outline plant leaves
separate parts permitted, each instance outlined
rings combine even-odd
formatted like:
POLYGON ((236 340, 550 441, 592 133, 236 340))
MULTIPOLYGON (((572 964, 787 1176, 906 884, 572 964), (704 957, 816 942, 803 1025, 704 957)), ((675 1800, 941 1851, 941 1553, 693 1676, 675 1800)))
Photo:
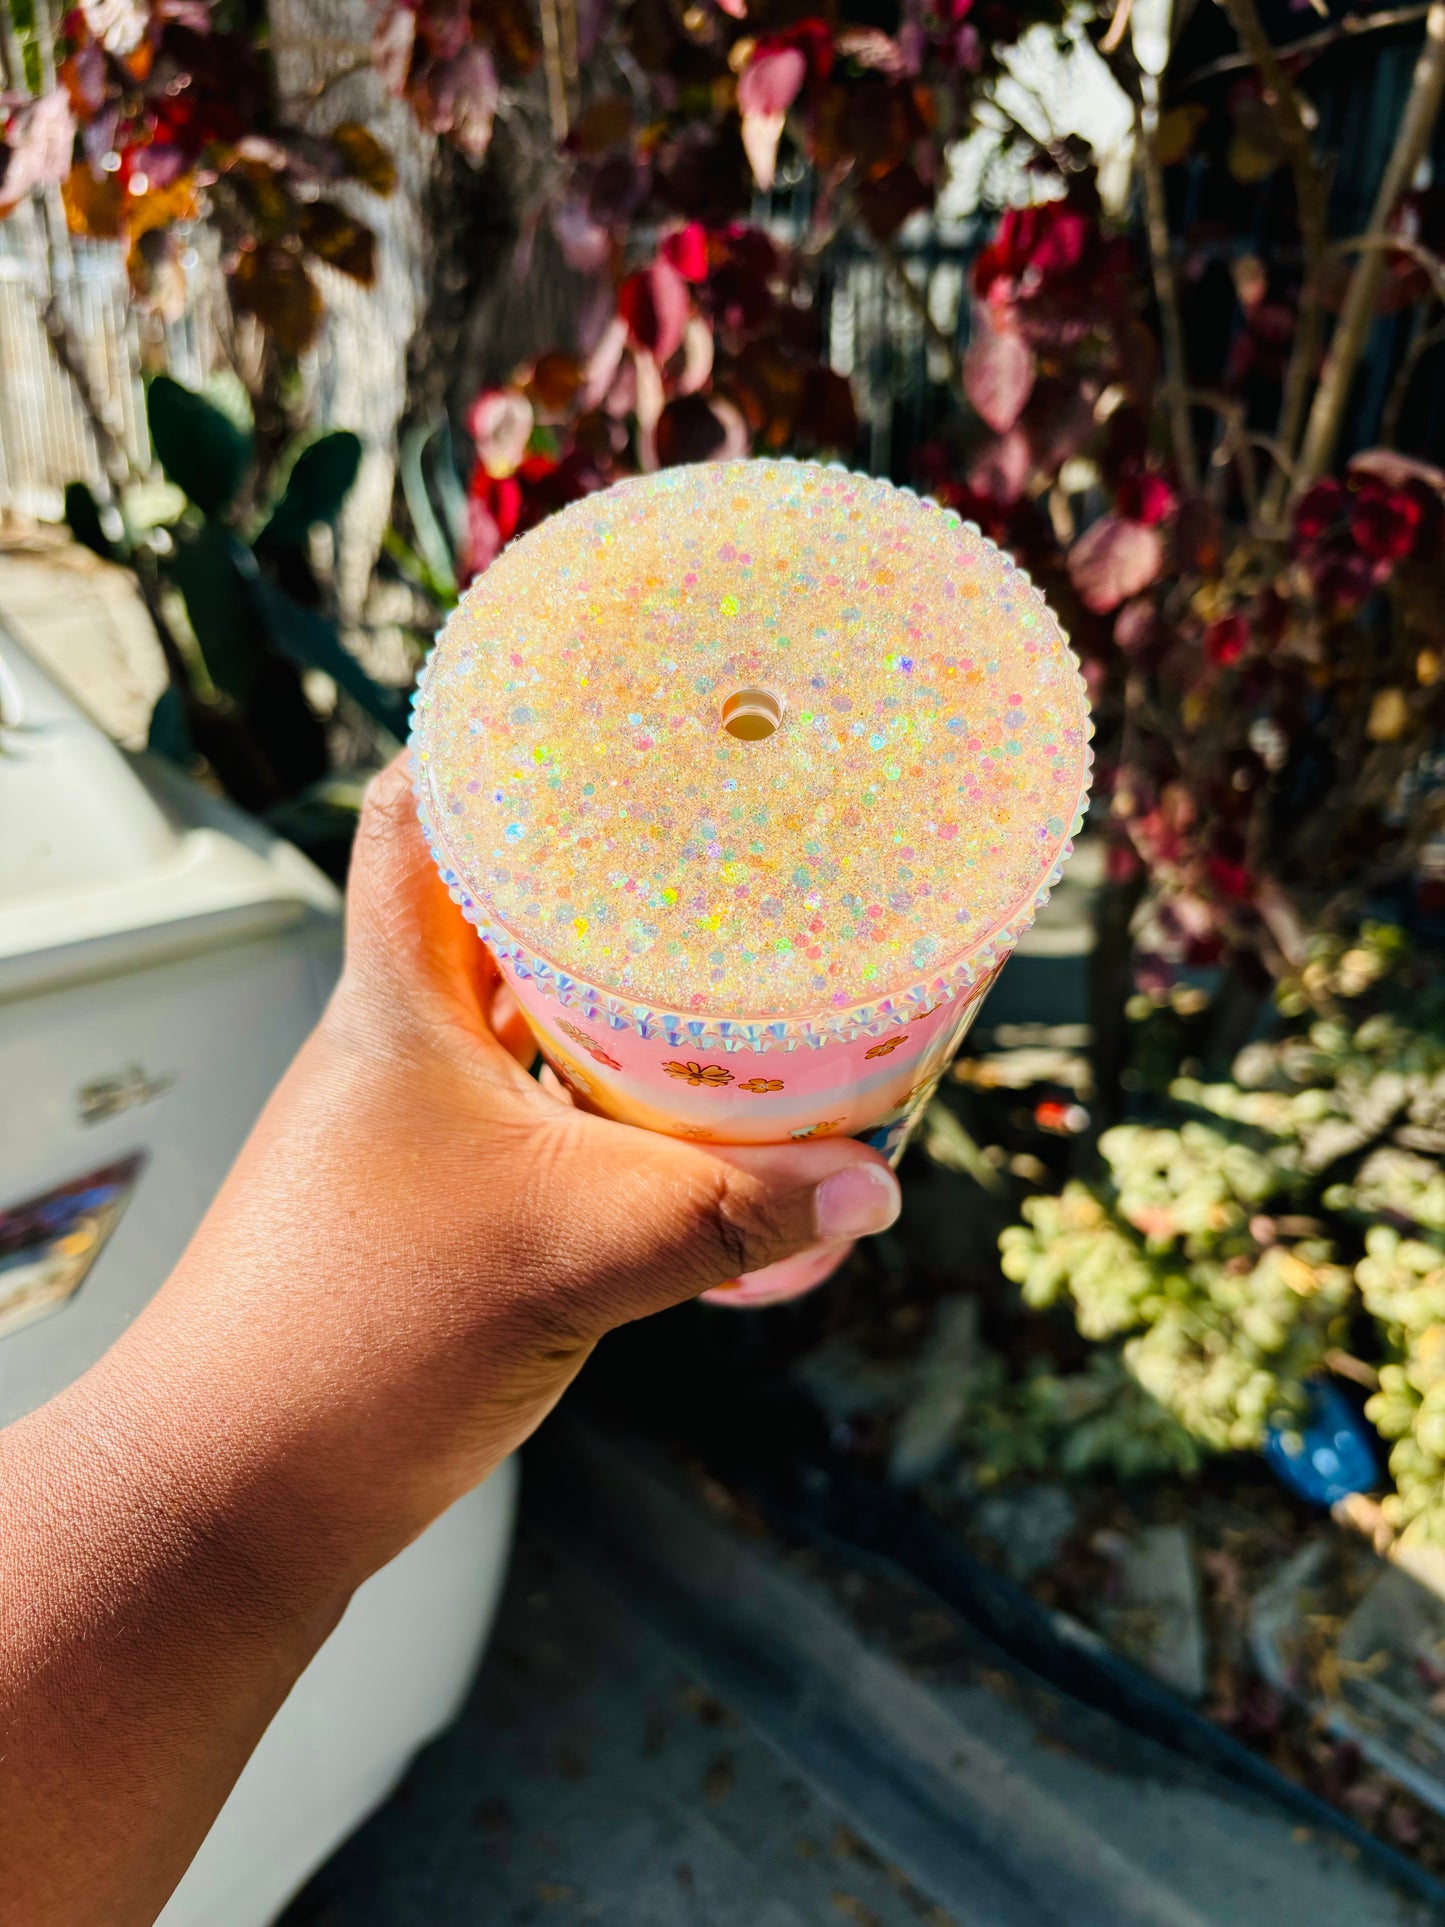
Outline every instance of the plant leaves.
POLYGON ((233 304, 254 315, 284 353, 296 359, 314 344, 321 327, 323 308, 321 296, 299 257, 278 246, 243 251, 229 279, 233 304))
POLYGON ((429 69, 413 96, 420 121, 431 130, 445 135, 475 165, 480 164, 490 145, 500 94, 498 76, 489 51, 472 42, 452 59, 429 69))
POLYGON ((147 418, 153 449, 168 479, 181 489, 207 516, 216 515, 235 499, 252 460, 252 437, 203 397, 163 374, 155 377, 147 390, 147 418))
POLYGON ((254 605, 261 617, 269 643, 298 667, 316 669, 326 674, 369 715, 400 742, 406 740, 410 693, 378 684, 346 648, 335 626, 323 617, 303 607, 258 573, 249 584, 254 605))
POLYGON ((797 47, 786 47, 756 54, 737 82, 737 104, 745 121, 751 117, 772 117, 785 115, 800 91, 807 76, 807 60, 797 47))
POLYGON ((665 260, 660 259, 626 279, 618 292, 618 312, 624 321, 633 344, 654 356, 660 365, 670 359, 683 342, 690 309, 687 287, 678 271, 665 260))
POLYGON ((405 4, 394 4, 381 15, 373 32, 371 52, 373 65, 389 92, 399 97, 404 94, 409 78, 416 37, 416 16, 414 8, 405 4))
POLYGON ((292 465, 284 489, 254 545, 258 554, 304 543, 312 525, 335 522, 357 475, 363 451, 360 438, 350 430, 339 430, 319 437, 302 450, 292 465))
POLYGON ((96 175, 84 160, 72 168, 60 186, 69 232, 91 239, 116 240, 124 229, 126 211, 124 191, 117 175, 96 175))
POLYGON ((523 459, 534 425, 533 407, 527 396, 512 387, 484 391, 473 403, 467 418, 467 428, 475 443, 478 457, 488 475, 499 480, 514 473, 523 459))
POLYGON ((777 152, 785 122, 785 115, 752 113, 742 116, 741 129, 742 142, 758 191, 765 193, 771 189, 775 178, 777 152))
POLYGON ((351 121, 338 124, 328 137, 339 152, 346 175, 385 199, 394 191, 397 181, 397 172, 392 156, 361 123, 351 121))
POLYGON ((1165 556, 1163 542, 1157 530, 1112 514, 1101 516, 1070 549, 1067 560, 1070 576, 1085 605, 1094 613, 1106 614, 1150 585, 1162 572, 1165 556))
POLYGON ((1033 351, 1019 332, 994 325, 982 305, 975 309, 974 329, 964 358, 963 375, 965 393, 982 420, 998 434, 1006 434, 1020 418, 1033 389, 1036 367, 1033 351))
POLYGON ((365 287, 373 287, 376 275, 376 245, 374 233, 367 225, 355 219, 334 203, 317 201, 301 204, 297 212, 296 229, 305 247, 319 258, 365 287))
POLYGON ((607 229, 593 218, 586 204, 579 200, 565 200, 553 207, 550 217, 552 228, 567 264, 579 273, 592 274, 604 267, 610 257, 611 241, 607 229))
POLYGON ((686 394, 668 402, 657 420, 655 431, 655 450, 658 464, 663 467, 708 461, 721 454, 727 439, 727 426, 708 402, 699 394, 686 394))
POLYGON ((260 667, 261 643, 248 599, 244 569, 255 569, 248 554, 222 522, 208 519, 195 534, 179 536, 175 552, 167 561, 166 574, 180 591, 211 682, 243 706, 252 694, 260 667))
POLYGON ((583 370, 575 357, 556 351, 551 351, 540 356, 534 365, 527 383, 527 391, 539 420, 557 422, 567 419, 583 382, 583 370))
POLYGON ((707 234, 702 222, 692 221, 665 236, 661 245, 662 257, 688 282, 696 284, 705 280, 709 270, 709 254, 707 234))
POLYGON ((122 559, 116 547, 105 534, 98 503, 88 485, 82 481, 73 481, 66 486, 64 497, 64 518, 74 538, 104 560, 114 562, 122 559))
POLYGON ((185 704, 182 694, 174 685, 169 685, 161 693, 155 704, 149 721, 146 746, 149 753, 160 757, 182 768, 189 768, 194 760, 195 753, 186 717, 185 704))

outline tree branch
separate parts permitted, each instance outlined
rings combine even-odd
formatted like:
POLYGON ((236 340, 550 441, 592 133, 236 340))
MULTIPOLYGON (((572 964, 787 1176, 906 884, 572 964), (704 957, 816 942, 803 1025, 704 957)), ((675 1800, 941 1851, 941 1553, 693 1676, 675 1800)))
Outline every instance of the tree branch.
POLYGON ((1175 458, 1184 486, 1192 493, 1199 488, 1199 472, 1186 391, 1187 374, 1181 318, 1173 263, 1162 168, 1158 153, 1157 83, 1151 75, 1145 75, 1148 94, 1136 117, 1145 199, 1147 236, 1156 297, 1160 313, 1165 375, 1165 400, 1175 458))
MULTIPOLYGON (((1326 28, 1275 48, 1280 63, 1293 66, 1343 40, 1412 23, 1426 17, 1431 0, 1417 0, 1417 3, 1367 15, 1350 15, 1326 28)), ((1173 91, 1177 93, 1218 75, 1243 69, 1253 64, 1249 53, 1242 51, 1203 64, 1173 83, 1173 91)))
MULTIPOLYGON (((1332 461, 1349 395, 1373 323, 1376 297, 1384 267, 1384 252, 1373 244, 1362 251, 1353 271, 1311 408, 1296 468, 1295 493, 1303 492, 1332 461)), ((1445 0, 1432 0, 1409 94, 1394 145, 1378 189, 1367 236, 1383 235, 1397 202, 1410 185, 1429 147, 1445 86, 1445 0)))
MULTIPOLYGON (((1265 101, 1272 108, 1294 183, 1304 259, 1304 268, 1294 341, 1285 378, 1276 440, 1292 456, 1304 417, 1306 400, 1319 348, 1321 328, 1320 273, 1327 246, 1327 199, 1325 175, 1317 164, 1305 104, 1281 65, 1280 59, 1264 28, 1254 0, 1219 0, 1261 82, 1265 101)), ((1287 486, 1277 470, 1266 489, 1261 511, 1266 522, 1278 521, 1287 497, 1287 486)))

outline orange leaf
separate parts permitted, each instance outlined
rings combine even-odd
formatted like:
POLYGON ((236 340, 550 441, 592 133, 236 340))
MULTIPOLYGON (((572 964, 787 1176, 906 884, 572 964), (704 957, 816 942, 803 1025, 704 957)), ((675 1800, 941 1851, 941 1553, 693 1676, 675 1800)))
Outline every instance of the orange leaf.
POLYGON ((243 252, 230 279, 232 300, 239 309, 253 314, 285 353, 296 358, 312 346, 319 332, 323 311, 322 299, 299 257, 277 246, 243 252))
POLYGON ((356 122, 343 122, 332 130, 330 138, 339 151, 347 176, 383 197, 389 196, 396 186, 397 176, 395 164, 387 151, 365 127, 356 122))
POLYGON ((69 231, 87 238, 117 240, 123 232, 126 197, 117 177, 113 175, 96 176, 84 162, 73 168, 60 187, 69 231))

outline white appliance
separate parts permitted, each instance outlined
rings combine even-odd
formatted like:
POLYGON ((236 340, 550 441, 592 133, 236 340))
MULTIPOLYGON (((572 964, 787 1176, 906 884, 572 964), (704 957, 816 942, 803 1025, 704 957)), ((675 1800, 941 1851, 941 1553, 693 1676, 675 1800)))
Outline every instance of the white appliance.
MULTIPOLYGON (((154 759, 124 756, 2 631, 0 635, 0 1425, 35 1407, 86 1369, 135 1316, 174 1264, 272 1088, 321 1011, 340 964, 340 897, 296 850, 154 759)), ((264 1927, 333 1847, 388 1793, 416 1749, 455 1717, 489 1629, 507 1562, 516 1494, 510 1461, 364 1586, 275 1719, 162 1917, 163 1927, 264 1927)))

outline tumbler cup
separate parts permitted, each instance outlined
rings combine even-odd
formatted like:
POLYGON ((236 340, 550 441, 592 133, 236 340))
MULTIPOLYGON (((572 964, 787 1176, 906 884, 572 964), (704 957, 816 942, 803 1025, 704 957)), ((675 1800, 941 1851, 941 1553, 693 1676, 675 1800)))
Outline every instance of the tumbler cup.
MULTIPOLYGON (((957 516, 888 483, 805 462, 758 460, 676 468, 623 482, 571 504, 508 547, 465 595, 431 654, 416 698, 412 746, 419 814, 445 884, 494 954, 555 1073, 581 1107, 649 1129, 708 1142, 741 1144, 850 1133, 895 1161, 998 970, 1058 878, 1087 801, 1091 724, 1079 667, 1042 596, 1010 558, 957 516)), ((820 1249, 724 1289, 721 1302, 766 1303, 822 1281, 844 1252, 820 1249)))

